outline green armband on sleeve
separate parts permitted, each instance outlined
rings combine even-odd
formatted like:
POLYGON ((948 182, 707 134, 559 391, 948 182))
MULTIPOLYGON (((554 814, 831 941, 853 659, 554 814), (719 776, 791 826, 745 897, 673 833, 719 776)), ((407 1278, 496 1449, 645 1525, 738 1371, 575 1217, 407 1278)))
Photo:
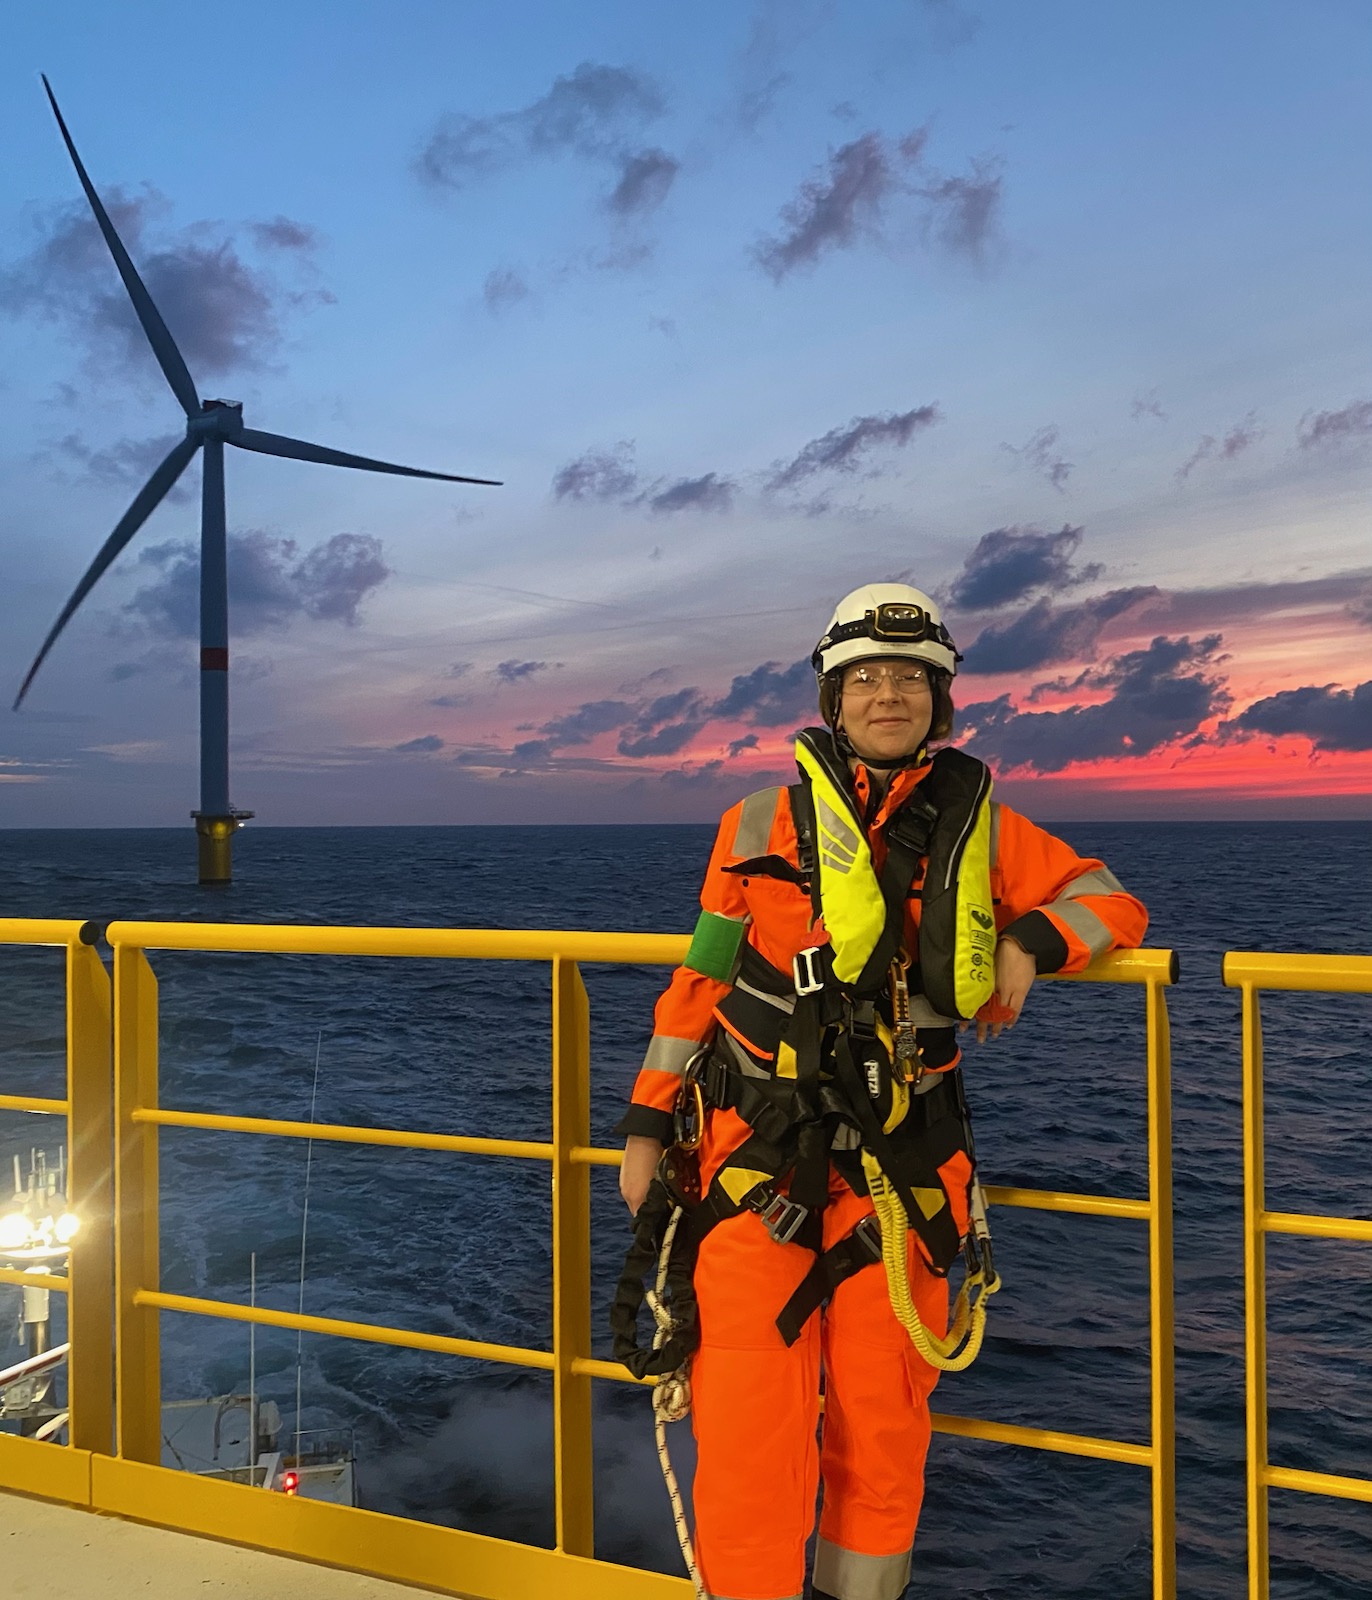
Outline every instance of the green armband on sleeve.
POLYGON ((699 918, 683 964, 694 971, 721 982, 728 982, 733 978, 735 961, 744 936, 745 925, 743 921, 704 911, 699 918))

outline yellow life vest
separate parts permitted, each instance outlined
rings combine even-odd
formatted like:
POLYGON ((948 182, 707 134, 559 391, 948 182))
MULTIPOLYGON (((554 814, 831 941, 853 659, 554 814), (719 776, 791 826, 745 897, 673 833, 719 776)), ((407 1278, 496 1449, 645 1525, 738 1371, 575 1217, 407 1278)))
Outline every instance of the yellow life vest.
MULTIPOLYGON (((894 865, 925 857, 918 955, 924 994, 935 1012, 950 1019, 970 1019, 993 996, 996 932, 990 880, 992 780, 985 764, 953 748, 935 755, 929 773, 886 830, 894 865), (906 831, 911 842, 902 844, 902 815, 917 805, 923 825, 906 831)), ((910 880, 890 885, 884 896, 864 828, 848 788, 846 763, 828 729, 804 729, 797 737, 796 754, 815 817, 814 851, 819 903, 832 947, 834 976, 843 987, 876 988, 904 936, 903 915, 910 880), (882 955, 876 970, 869 970, 877 953, 882 955)))

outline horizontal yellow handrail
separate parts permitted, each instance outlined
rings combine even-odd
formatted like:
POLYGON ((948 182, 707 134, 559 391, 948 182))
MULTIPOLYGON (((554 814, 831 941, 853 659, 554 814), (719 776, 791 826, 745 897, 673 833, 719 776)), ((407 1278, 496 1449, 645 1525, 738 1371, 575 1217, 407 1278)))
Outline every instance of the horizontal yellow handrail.
POLYGON ((1262 1475, 1268 1487, 1289 1489, 1346 1499, 1372 1503, 1372 1480, 1356 1479, 1301 1470, 1268 1466, 1262 1475))
POLYGON ((1351 993, 1372 993, 1372 956, 1348 955, 1319 955, 1230 951, 1223 958, 1223 982, 1230 987, 1252 986, 1257 989, 1308 992, 1351 993))
POLYGON ((1150 1203, 1146 1200, 988 1185, 982 1190, 989 1203, 1012 1207, 1053 1212, 1147 1220, 1152 1214, 1150 1203))
POLYGON ((1155 1458, 1153 1448, 1144 1445, 1065 1432, 992 1422, 932 1412, 931 1420, 934 1431, 957 1436, 1042 1449, 1054 1452, 1151 1467, 1155 1458))
POLYGON ((0 945, 66 946, 97 943, 100 933, 99 924, 88 920, 0 918, 0 945))
POLYGON ((68 1101, 28 1096, 0 1095, 0 1109, 35 1113, 67 1116, 69 1110, 68 1101))
POLYGON ((436 1150, 480 1155, 553 1160, 554 1146, 547 1142, 510 1140, 388 1129, 192 1112, 161 1108, 136 1108, 130 1114, 130 1121, 144 1124, 393 1147, 436 1150))
MULTIPOLYGON (((689 935, 527 930, 369 927, 365 926, 214 924, 117 921, 108 926, 105 936, 111 946, 158 950, 358 956, 550 961, 558 957, 579 962, 621 964, 679 964, 690 945, 689 935)), ((1121 983, 1176 982, 1177 957, 1173 951, 1142 949, 1110 953, 1099 958, 1081 973, 1052 975, 1059 980, 1121 983)))
POLYGON ((21 1287, 47 1289, 64 1293, 69 1290, 69 1279, 64 1276, 56 1276, 40 1272, 32 1272, 11 1268, 0 1268, 0 1283, 14 1284, 21 1287))
POLYGON ((551 1371, 555 1364, 551 1352, 464 1339, 347 1320, 326 1318, 218 1300, 184 1296, 151 1290, 137 1290, 133 1297, 134 1305, 358 1340, 551 1371))
POLYGON ((690 946, 686 935, 435 928, 350 927, 279 925, 113 922, 105 932, 110 945, 159 950, 492 960, 550 961, 558 957, 580 962, 678 964, 690 946))
POLYGON ((1372 1242, 1372 1220, 1353 1219, 1305 1214, 1262 1212, 1258 1218, 1259 1226, 1266 1232, 1301 1236, 1364 1242, 1372 1242))

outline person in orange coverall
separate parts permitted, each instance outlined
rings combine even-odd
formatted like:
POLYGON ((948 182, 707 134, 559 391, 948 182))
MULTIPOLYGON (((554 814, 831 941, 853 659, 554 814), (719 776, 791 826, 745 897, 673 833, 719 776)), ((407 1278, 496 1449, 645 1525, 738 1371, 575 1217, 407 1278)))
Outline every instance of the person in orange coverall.
MULTIPOLYGON (((772 1226, 798 1188, 796 1173, 778 1183, 769 1208, 743 1206, 702 1235, 695 1272, 700 1342, 690 1368, 698 1461, 693 1491, 697 1558, 713 1600, 801 1600, 819 1484, 823 1498, 813 1569, 813 1600, 898 1600, 907 1586, 930 1437, 929 1398, 939 1374, 919 1355, 892 1310, 885 1275, 873 1259, 832 1284, 821 1313, 804 1306, 784 1339, 776 1318, 814 1269, 818 1254, 847 1239, 874 1209, 851 1152, 856 1133, 826 1149, 827 1183, 810 1183, 803 1231, 772 1226)), ((749 796, 723 815, 703 887, 696 940, 656 1006, 654 1034, 619 1131, 627 1136, 620 1191, 636 1214, 672 1133, 682 1085, 709 1052, 699 1181, 707 1193, 752 1135, 742 1091, 797 1069, 767 1024, 802 992, 804 964, 830 931, 808 879, 820 875, 799 834, 790 790, 775 787, 749 796)), ((904 585, 867 585, 842 600, 814 656, 829 747, 877 873, 888 859, 888 833, 934 770, 927 746, 952 734, 951 682, 959 657, 931 599, 904 585)), ((974 1015, 979 1041, 1014 1026, 1038 973, 1081 971, 1097 954, 1141 942, 1148 915, 1101 862, 1087 858, 1003 804, 989 803, 989 866, 995 926, 993 993, 974 1015)), ((916 998, 918 1091, 952 1085, 960 1059, 955 1022, 916 998)), ((910 1235, 909 1268, 912 1296, 926 1327, 941 1336, 948 1324, 948 1287, 910 1235)), ((823 870, 840 872, 861 844, 820 800, 823 870)), ((919 975, 922 906, 918 871, 903 899, 903 945, 919 975)), ((968 1232, 968 1184, 948 1181, 947 1165, 940 1169, 959 1236, 968 1232)), ((881 1013, 891 1017, 890 984, 877 997, 881 1013)))

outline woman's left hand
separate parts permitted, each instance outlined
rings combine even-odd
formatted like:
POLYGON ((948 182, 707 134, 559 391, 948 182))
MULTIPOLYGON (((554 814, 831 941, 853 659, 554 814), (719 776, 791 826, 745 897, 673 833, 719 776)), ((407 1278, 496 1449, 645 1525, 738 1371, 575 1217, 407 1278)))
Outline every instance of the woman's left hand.
POLYGON ((1037 975, 1036 960, 1016 939, 1002 936, 997 943, 995 958, 996 987, 993 1000, 978 1013, 976 1021, 978 1043, 984 1043, 988 1036, 996 1040, 1004 1028, 1013 1027, 1019 1016, 1037 975))

